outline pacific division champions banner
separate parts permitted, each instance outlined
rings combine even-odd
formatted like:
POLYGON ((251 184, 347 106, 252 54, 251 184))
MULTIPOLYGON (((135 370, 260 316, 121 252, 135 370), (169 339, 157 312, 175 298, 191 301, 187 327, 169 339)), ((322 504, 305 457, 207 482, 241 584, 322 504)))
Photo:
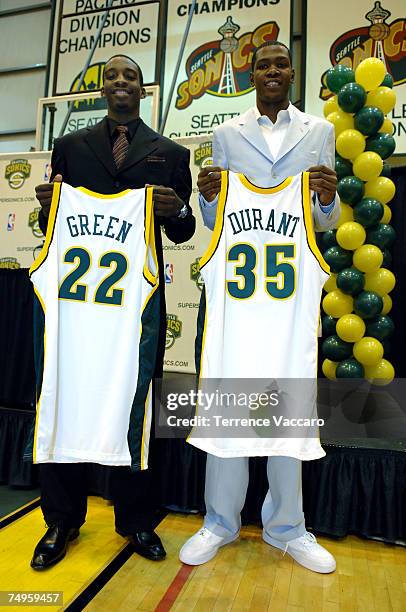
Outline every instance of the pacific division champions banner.
MULTIPOLYGON (((106 60, 113 55, 121 53, 135 58, 143 70, 145 84, 156 83, 159 77, 156 72, 158 49, 158 29, 160 6, 160 0, 151 0, 147 2, 139 0, 114 0, 110 9, 83 85, 80 90, 100 89, 102 82, 102 69, 106 60)), ((76 90, 76 86, 91 49, 105 12, 107 0, 59 0, 56 13, 55 35, 53 46, 53 77, 50 81, 50 95, 71 93, 76 90)))
POLYGON ((339 63, 355 69, 362 60, 369 57, 377 57, 383 61, 392 77, 397 98, 396 106, 388 116, 393 123, 393 134, 396 141, 395 154, 406 154, 406 9, 405 0, 383 0, 379 1, 369 0, 341 0, 333 5, 325 0, 307 0, 307 62, 305 111, 323 117, 323 102, 331 95, 326 86, 325 76, 328 68, 339 63))
MULTIPOLYGON (((164 133, 170 137, 182 137, 208 133, 224 121, 238 115, 254 104, 255 97, 250 81, 252 50, 267 40, 278 39, 289 46, 290 36, 290 0, 198 0, 194 13, 164 133)), ((183 33, 186 26, 190 3, 184 0, 168 0, 168 20, 167 31, 164 94, 164 106, 167 99, 183 33)))

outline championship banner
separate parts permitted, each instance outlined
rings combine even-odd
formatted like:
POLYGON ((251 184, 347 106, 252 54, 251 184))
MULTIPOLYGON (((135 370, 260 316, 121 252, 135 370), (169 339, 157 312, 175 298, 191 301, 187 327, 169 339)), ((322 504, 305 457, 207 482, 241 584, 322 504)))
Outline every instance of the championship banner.
POLYGON ((393 135, 396 141, 396 155, 406 154, 406 41, 405 36, 406 24, 404 0, 359 0, 355 3, 351 0, 342 0, 332 20, 330 5, 323 0, 307 0, 307 35, 314 31, 315 24, 324 24, 329 27, 318 27, 317 36, 312 36, 307 46, 307 58, 305 108, 306 112, 323 117, 323 103, 331 94, 326 87, 326 74, 331 65, 342 64, 355 70, 361 61, 369 57, 377 57, 385 64, 387 72, 391 75, 397 100, 395 107, 388 115, 393 124, 393 135))
POLYGON ((194 345, 199 305, 203 284, 199 271, 198 263, 208 246, 212 232, 204 227, 198 201, 197 178, 200 169, 206 165, 212 165, 212 144, 210 138, 201 136, 192 138, 179 139, 175 141, 189 149, 191 153, 190 162, 192 177, 193 190, 190 203, 196 218, 196 232, 190 241, 176 245, 170 241, 163 235, 163 247, 165 271, 167 322, 166 349, 164 367, 165 371, 175 371, 189 373, 195 372, 194 353, 194 345))
POLYGON ((0 175, 1 179, 0 188, 0 268, 16 269, 21 268, 29 268, 38 255, 43 243, 44 237, 38 225, 39 204, 35 197, 35 185, 49 181, 51 152, 25 152, 17 153, 0 154, 0 175))
MULTIPOLYGON (((134 57, 142 69, 145 85, 159 82, 157 71, 157 59, 159 55, 159 36, 160 0, 113 0, 90 65, 80 91, 100 89, 102 85, 102 70, 105 62, 110 56, 120 53, 134 57)), ((56 12, 55 36, 53 43, 53 55, 49 95, 67 94, 76 91, 78 81, 95 39, 96 34, 102 22, 108 0, 59 0, 56 12)))
MULTIPOLYGON (((289 46, 290 38, 290 0, 207 0, 197 2, 190 29, 164 133, 170 137, 183 137, 211 133, 216 126, 248 109, 256 100, 250 81, 252 50, 267 40, 277 39, 289 46)), ((190 3, 183 0, 168 0, 164 95, 164 107, 167 99, 178 56, 180 43, 187 22, 190 3)))

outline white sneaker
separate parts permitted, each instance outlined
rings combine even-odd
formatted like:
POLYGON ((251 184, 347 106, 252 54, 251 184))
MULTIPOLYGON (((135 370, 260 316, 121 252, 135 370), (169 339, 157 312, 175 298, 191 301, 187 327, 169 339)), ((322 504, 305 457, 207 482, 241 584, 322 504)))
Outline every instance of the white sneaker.
POLYGON ((318 544, 315 536, 311 533, 307 532, 302 536, 294 539, 287 542, 283 542, 276 540, 263 532, 263 538, 265 542, 286 552, 296 561, 301 565, 313 571, 320 573, 329 573, 335 571, 336 567, 336 562, 333 556, 325 548, 318 544))
POLYGON ((205 563, 214 558, 217 553, 219 548, 224 545, 230 543, 238 538, 240 534, 227 538, 218 536, 204 527, 203 527, 186 542, 181 549, 179 555, 180 561, 189 565, 199 565, 205 563))

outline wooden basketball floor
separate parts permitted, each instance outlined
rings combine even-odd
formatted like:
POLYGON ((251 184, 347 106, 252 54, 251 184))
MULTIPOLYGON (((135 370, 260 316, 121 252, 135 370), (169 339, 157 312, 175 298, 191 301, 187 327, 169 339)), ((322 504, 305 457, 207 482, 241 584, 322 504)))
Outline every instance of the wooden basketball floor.
POLYGON ((89 498, 89 510, 86 524, 82 527, 80 537, 70 545, 68 555, 55 567, 43 572, 34 572, 29 565, 35 544, 44 532, 44 524, 41 512, 35 502, 0 521, 0 591, 63 591, 63 606, 1 606, 1 610, 85 610, 101 612, 172 610, 177 612, 241 610, 287 612, 369 612, 406 612, 406 549, 350 536, 340 541, 318 538, 337 558, 337 571, 330 575, 315 574, 299 566, 287 555, 265 544, 258 527, 244 527, 239 540, 221 549, 215 559, 200 567, 183 566, 178 559, 178 552, 183 542, 201 526, 202 517, 169 514, 157 528, 167 550, 167 560, 153 563, 136 555, 126 541, 115 533, 112 507, 100 498, 89 498))

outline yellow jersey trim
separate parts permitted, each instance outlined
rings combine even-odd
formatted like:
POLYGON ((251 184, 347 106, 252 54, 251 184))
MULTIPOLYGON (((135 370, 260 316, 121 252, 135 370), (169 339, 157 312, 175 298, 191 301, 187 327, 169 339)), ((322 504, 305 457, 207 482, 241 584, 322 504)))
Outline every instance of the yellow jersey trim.
POLYGON ((60 182, 55 182, 54 184, 50 210, 45 240, 44 244, 38 256, 29 269, 29 276, 40 267, 47 257, 50 245, 52 241, 56 218, 59 205, 62 183, 60 182))
POLYGON ((218 246, 224 225, 224 213, 228 190, 228 171, 221 171, 221 186, 217 206, 215 223, 210 243, 206 251, 199 261, 199 268, 202 269, 202 267, 208 263, 214 254, 218 246))
MULTIPOLYGON (((36 410, 34 430, 33 443, 33 463, 36 463, 38 427, 39 421, 40 410, 41 406, 42 392, 44 381, 42 381, 41 392, 40 396, 36 402, 36 410)), ((46 349, 46 320, 44 326, 43 351, 43 375, 45 371, 46 349)), ((39 292, 34 285, 34 291, 40 303, 43 310, 45 316, 46 312, 45 305, 43 300, 39 292)))
MULTIPOLYGON (((206 335, 207 325, 207 294, 206 292, 205 313, 205 317, 203 329, 202 339, 202 343, 200 361, 200 366, 198 378, 198 384, 197 386, 199 392, 201 388, 201 376, 203 364, 204 352, 206 335)), ((193 426, 190 432, 185 441, 188 442, 193 432, 194 428, 193 426)), ((198 416, 198 403, 196 403, 195 415, 193 416, 198 416)), ((199 397, 200 393, 196 396, 199 397)))
POLYGON ((119 198, 125 195, 131 191, 131 189, 127 189, 120 192, 116 194, 102 194, 81 186, 80 186, 76 188, 76 189, 86 194, 99 199, 114 199, 119 198))
POLYGON ((271 187, 263 188, 258 186, 253 183, 242 173, 238 173, 238 177, 242 184, 248 189, 253 192, 260 194, 270 194, 278 192, 282 190, 288 186, 292 181, 293 177, 288 177, 281 183, 275 186, 271 187))
POLYGON ((302 202, 307 242, 310 249, 314 255, 323 271, 327 274, 330 274, 330 267, 324 259, 321 252, 317 246, 313 224, 312 206, 311 204, 309 180, 309 172, 302 172, 302 202))
POLYGON ((146 279, 150 284, 154 285, 157 283, 159 274, 155 240, 154 213, 153 212, 153 186, 145 187, 145 229, 144 234, 146 249, 143 272, 146 279), (148 264, 148 259, 150 251, 151 252, 155 267, 156 272, 151 271, 148 264))

